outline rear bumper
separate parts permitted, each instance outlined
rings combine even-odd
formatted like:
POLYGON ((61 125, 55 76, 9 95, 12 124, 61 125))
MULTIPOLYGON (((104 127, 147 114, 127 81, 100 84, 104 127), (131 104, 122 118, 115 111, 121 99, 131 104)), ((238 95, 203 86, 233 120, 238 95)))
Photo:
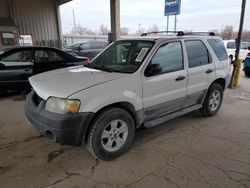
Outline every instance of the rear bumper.
POLYGON ((81 145, 84 136, 92 118, 94 114, 92 113, 87 113, 65 114, 58 114, 46 111, 45 106, 46 100, 37 100, 37 96, 35 92, 31 92, 31 93, 27 95, 24 108, 25 108, 25 112, 26 116, 33 126, 42 134, 48 137, 54 141, 59 143, 63 145, 81 145))

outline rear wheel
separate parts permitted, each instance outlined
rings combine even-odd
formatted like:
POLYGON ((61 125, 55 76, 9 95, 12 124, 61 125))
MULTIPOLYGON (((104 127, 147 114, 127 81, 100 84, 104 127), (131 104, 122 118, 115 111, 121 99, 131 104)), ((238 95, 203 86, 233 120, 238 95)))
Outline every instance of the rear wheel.
POLYGON ((88 150, 97 158, 103 160, 110 160, 114 159, 118 157, 128 150, 133 140, 135 131, 135 124, 133 119, 131 115, 125 110, 118 108, 111 108, 102 112, 95 120, 90 131, 87 144, 88 150))
POLYGON ((211 85, 208 91, 202 107, 200 110, 203 115, 209 117, 207 116, 212 116, 216 114, 219 110, 221 106, 223 98, 223 89, 221 85, 217 83, 215 83, 211 85))
POLYGON ((245 76, 248 77, 250 77, 250 71, 246 71, 245 69, 244 73, 245 71, 245 76))

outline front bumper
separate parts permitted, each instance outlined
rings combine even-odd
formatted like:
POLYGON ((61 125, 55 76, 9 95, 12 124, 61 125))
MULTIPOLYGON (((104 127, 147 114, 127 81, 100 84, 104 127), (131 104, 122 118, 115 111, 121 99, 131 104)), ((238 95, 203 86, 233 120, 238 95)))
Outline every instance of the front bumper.
POLYGON ((42 134, 48 137, 54 141, 59 143, 63 145, 81 145, 84 136, 92 118, 94 114, 92 113, 87 113, 65 114, 58 114, 46 111, 45 108, 46 101, 37 96, 35 92, 33 91, 26 96, 25 104, 24 107, 26 116, 33 126, 42 134))

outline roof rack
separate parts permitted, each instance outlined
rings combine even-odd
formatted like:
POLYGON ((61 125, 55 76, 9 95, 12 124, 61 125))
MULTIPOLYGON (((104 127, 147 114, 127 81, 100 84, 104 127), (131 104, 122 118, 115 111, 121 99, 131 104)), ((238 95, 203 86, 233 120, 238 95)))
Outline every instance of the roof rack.
POLYGON ((180 36, 195 35, 200 35, 211 36, 215 36, 215 33, 213 32, 186 32, 186 33, 182 31, 156 31, 154 32, 142 33, 141 36, 146 36, 150 34, 154 34, 165 33, 167 34, 172 33, 170 34, 174 33, 175 34, 176 32, 176 36, 180 36))
POLYGON ((188 33, 184 33, 184 35, 200 35, 211 36, 215 36, 215 33, 213 32, 186 32, 188 33))
POLYGON ((184 34, 184 32, 182 31, 154 31, 156 32, 152 32, 142 33, 141 36, 146 36, 152 34, 156 34, 163 33, 170 34, 174 33, 175 35, 175 32, 177 36, 185 35, 184 34))

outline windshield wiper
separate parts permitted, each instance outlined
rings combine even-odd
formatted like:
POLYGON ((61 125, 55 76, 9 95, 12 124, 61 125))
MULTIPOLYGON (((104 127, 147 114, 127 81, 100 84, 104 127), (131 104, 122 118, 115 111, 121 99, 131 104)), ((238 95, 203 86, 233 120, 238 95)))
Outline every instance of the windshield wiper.
POLYGON ((104 65, 100 66, 93 66, 93 68, 94 68, 108 72, 113 72, 113 70, 109 68, 104 66, 104 65))
POLYGON ((104 65, 99 66, 91 64, 87 64, 83 66, 86 66, 84 67, 95 69, 104 71, 109 72, 113 72, 113 70, 109 68, 104 66, 104 65))

